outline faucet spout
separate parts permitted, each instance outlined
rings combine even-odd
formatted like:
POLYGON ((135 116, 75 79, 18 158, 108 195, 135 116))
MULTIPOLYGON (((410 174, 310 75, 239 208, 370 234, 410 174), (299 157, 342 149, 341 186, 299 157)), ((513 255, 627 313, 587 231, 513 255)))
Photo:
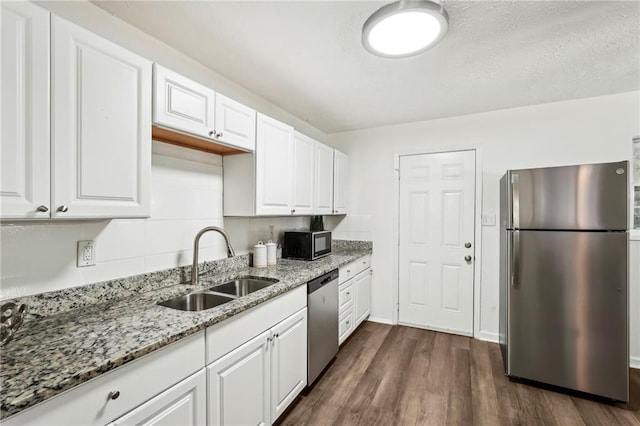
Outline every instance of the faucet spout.
POLYGON ((199 257, 199 243, 201 236, 210 231, 215 231, 219 233, 224 237, 227 247, 227 257, 230 258, 235 256, 235 252, 231 245, 230 240, 228 235, 222 228, 214 226, 210 226, 204 228, 197 233, 194 242, 193 257, 193 261, 191 275, 191 285, 197 285, 199 281, 199 273, 198 269, 199 257))

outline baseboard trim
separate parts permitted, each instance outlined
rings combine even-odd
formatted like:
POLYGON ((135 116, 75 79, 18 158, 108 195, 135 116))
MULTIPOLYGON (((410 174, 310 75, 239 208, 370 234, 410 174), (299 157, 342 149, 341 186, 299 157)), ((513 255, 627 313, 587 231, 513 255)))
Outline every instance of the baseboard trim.
POLYGON ((390 320, 385 318, 375 317, 371 317, 371 316, 366 320, 373 322, 391 325, 396 325, 390 320))
POLYGON ((490 332, 484 331, 480 331, 479 335, 474 337, 479 340, 495 343, 499 343, 499 334, 497 333, 490 332))
POLYGON ((631 356, 630 359, 630 367, 636 369, 640 369, 640 356, 631 356))

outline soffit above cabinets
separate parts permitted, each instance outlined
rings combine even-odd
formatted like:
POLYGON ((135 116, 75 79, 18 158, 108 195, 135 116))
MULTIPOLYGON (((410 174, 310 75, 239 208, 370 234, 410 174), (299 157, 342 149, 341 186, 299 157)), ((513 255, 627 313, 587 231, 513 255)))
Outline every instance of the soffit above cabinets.
POLYGON ((393 60, 376 57, 365 51, 360 42, 362 25, 369 15, 385 3, 373 1, 319 2, 176 2, 130 1, 94 1, 96 5, 139 28, 327 133, 460 115, 493 110, 638 90, 640 83, 640 2, 479 1, 442 1, 450 17, 449 32, 441 43, 424 54, 410 58, 393 60))

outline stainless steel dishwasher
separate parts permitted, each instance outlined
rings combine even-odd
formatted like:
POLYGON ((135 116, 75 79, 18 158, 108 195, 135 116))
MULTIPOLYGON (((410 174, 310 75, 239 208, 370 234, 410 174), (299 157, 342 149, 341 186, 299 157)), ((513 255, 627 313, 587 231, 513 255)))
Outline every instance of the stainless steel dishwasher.
POLYGON ((338 352, 338 268, 308 282, 308 350, 307 354, 308 360, 308 386, 311 386, 323 370, 338 352))

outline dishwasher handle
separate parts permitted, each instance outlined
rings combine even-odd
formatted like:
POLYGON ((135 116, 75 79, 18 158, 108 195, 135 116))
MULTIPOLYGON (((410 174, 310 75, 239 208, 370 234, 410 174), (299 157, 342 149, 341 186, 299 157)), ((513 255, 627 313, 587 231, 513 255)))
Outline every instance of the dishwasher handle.
POLYGON ((309 280, 307 288, 309 294, 317 290, 333 281, 337 280, 339 275, 338 273, 338 269, 335 269, 310 281, 309 280))

